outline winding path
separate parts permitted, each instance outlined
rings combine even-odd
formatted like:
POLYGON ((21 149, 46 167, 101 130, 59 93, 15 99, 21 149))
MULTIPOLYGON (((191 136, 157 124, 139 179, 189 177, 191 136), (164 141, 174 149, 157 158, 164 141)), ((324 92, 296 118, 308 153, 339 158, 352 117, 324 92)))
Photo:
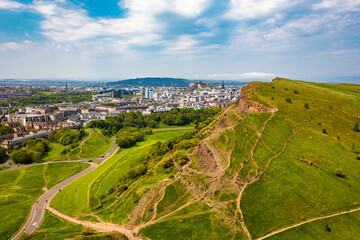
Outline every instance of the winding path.
POLYGON ((305 224, 319 220, 330 218, 341 215, 343 215, 355 212, 360 211, 360 208, 357 208, 355 209, 341 212, 326 216, 316 218, 305 221, 302 222, 285 228, 277 230, 259 238, 256 239, 258 240, 262 240, 274 235, 275 235, 293 228, 295 228, 305 224))
MULTIPOLYGON (((37 230, 41 223, 46 209, 55 195, 62 189, 70 184, 76 180, 87 174, 97 168, 99 165, 90 161, 90 167, 81 172, 70 177, 65 180, 44 193, 41 197, 37 199, 36 203, 33 206, 30 213, 26 223, 22 228, 15 236, 13 239, 18 239, 21 233, 25 232, 26 233, 32 233, 37 230)), ((113 145, 109 151, 104 155, 104 158, 101 158, 102 163, 100 165, 104 163, 108 159, 112 157, 117 151, 118 147, 116 146, 115 137, 112 137, 113 145)), ((67 162, 83 162, 88 161, 85 159, 75 161, 64 161, 67 162)), ((26 166, 27 167, 37 165, 42 165, 40 164, 34 164, 26 166)), ((41 164, 47 164, 46 162, 41 164)), ((18 167, 21 168, 23 167, 18 167)), ((9 170, 4 170, 7 171, 9 170)))

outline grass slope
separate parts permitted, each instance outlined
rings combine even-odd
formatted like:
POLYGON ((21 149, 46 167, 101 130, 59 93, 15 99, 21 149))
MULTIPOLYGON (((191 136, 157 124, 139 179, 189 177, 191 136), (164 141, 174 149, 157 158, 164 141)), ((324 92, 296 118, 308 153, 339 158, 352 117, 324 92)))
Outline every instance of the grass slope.
POLYGON ((138 145, 127 149, 120 149, 113 157, 109 159, 95 170, 74 182, 65 188, 52 200, 51 205, 55 208, 63 213, 71 216, 75 216, 80 213, 84 213, 92 211, 89 205, 89 200, 91 196, 97 197, 103 194, 116 184, 120 176, 125 174, 133 168, 141 158, 143 156, 147 154, 152 144, 153 144, 159 141, 164 141, 186 133, 188 130, 168 130, 170 131, 156 132, 154 134, 147 137, 146 141, 138 143, 138 145))
MULTIPOLYGON (((132 204, 124 204, 117 209, 134 208, 129 224, 140 225, 145 222, 144 228, 140 228, 140 235, 153 239, 170 239, 176 236, 186 239, 203 238, 197 234, 204 232, 203 225, 207 220, 198 221, 200 216, 210 216, 215 212, 217 217, 210 222, 227 227, 227 234, 223 235, 223 239, 244 239, 261 237, 276 230, 318 217, 325 216, 360 207, 360 176, 358 172, 360 165, 360 133, 353 130, 356 122, 360 122, 355 116, 360 116, 360 86, 345 84, 322 84, 280 79, 269 83, 254 82, 244 88, 244 97, 238 102, 224 111, 215 122, 204 128, 202 132, 212 134, 200 143, 198 149, 191 157, 191 162, 182 168, 168 184, 159 183, 146 190, 149 194, 138 200, 130 195, 123 196, 124 203, 136 201, 132 204), (197 213, 196 208, 193 215, 182 211, 192 204, 195 200, 210 206, 209 213, 197 213), (246 114, 238 112, 237 104, 248 111, 246 114), (185 189, 177 189, 175 183, 180 180, 185 189), (138 209, 143 205, 147 206, 145 212, 138 209), (342 176, 336 173, 343 172, 342 176)), ((358 213, 351 214, 313 222, 271 237, 275 239, 356 239, 359 224, 358 213), (329 232, 324 227, 326 221, 333 231, 329 232)), ((124 223, 124 219, 105 211, 103 215, 104 219, 124 223)), ((205 238, 218 238, 213 227, 206 225, 208 232, 204 233, 205 238)), ((137 184, 146 184, 152 177, 151 175, 137 184)))
MULTIPOLYGON (((360 133, 354 131, 353 127, 356 121, 351 114, 360 114, 360 87, 356 85, 344 85, 318 84, 298 81, 280 80, 269 84, 256 84, 258 95, 266 101, 276 105, 279 110, 266 128, 261 143, 257 145, 254 154, 254 159, 259 163, 266 161, 282 147, 290 128, 294 128, 295 134, 288 143, 283 153, 272 161, 270 166, 260 180, 250 185, 245 191, 241 203, 241 207, 244 212, 245 222, 253 237, 259 237, 280 228, 301 222, 304 219, 309 219, 359 207, 360 191, 360 177, 358 173, 360 161, 356 159, 356 152, 360 150, 360 133), (345 174, 345 178, 335 175, 336 169, 342 169, 345 174), (318 167, 308 165, 299 159, 307 159, 315 163, 318 167), (287 103, 285 99, 291 99, 293 103, 287 103), (309 105, 308 109, 304 107, 305 103, 309 105)), ((326 237, 328 233, 319 231, 317 236, 322 236, 326 237)))
POLYGON ((0 173, 0 218, 2 221, 0 228, 0 239, 7 239, 17 232, 27 218, 31 207, 39 196, 43 194, 43 188, 47 186, 49 188, 55 185, 65 179, 87 168, 89 164, 79 163, 57 163, 55 164, 41 165, 10 171, 11 172, 0 173))

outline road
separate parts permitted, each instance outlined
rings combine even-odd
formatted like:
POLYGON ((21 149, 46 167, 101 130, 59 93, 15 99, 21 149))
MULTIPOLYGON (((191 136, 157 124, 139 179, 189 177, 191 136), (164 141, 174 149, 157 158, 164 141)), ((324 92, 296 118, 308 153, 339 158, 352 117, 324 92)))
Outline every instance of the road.
POLYGON ((51 164, 55 163, 59 163, 80 162, 88 162, 90 161, 101 162, 105 159, 109 157, 117 147, 116 143, 116 139, 113 135, 112 139, 113 140, 113 144, 109 151, 103 156, 105 157, 95 158, 87 158, 79 160, 59 161, 49 162, 39 163, 24 165, 18 165, 14 164, 10 165, 11 164, 11 160, 9 160, 2 164, 0 164, 0 166, 10 166, 10 169, 0 170, 0 173, 5 172, 6 172, 18 169, 30 167, 40 165, 51 164))
MULTIPOLYGON (((62 189, 70 184, 76 180, 87 174, 97 168, 99 165, 93 162, 90 162, 90 167, 79 173, 70 177, 65 180, 44 193, 41 197, 37 199, 36 203, 33 206, 27 221, 21 230, 17 233, 13 239, 18 239, 21 233, 25 232, 26 233, 32 233, 37 230, 41 223, 46 209, 55 195, 62 189)), ((113 137, 113 145, 109 151, 104 155, 104 158, 100 158, 103 160, 101 164, 102 164, 116 153, 118 148, 115 142, 115 137, 113 137)), ((85 159, 77 161, 78 162, 85 161, 83 160, 85 159)), ((35 164, 31 166, 39 165, 40 164, 35 164)), ((71 161, 66 161, 69 162, 71 161)))

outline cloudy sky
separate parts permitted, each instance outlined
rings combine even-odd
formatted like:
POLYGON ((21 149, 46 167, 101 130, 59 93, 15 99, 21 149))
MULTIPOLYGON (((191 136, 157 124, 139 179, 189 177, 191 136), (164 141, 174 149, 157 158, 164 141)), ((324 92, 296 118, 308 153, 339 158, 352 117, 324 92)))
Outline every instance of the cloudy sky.
POLYGON ((39 0, 0 0, 0 78, 108 79, 121 79, 134 77, 155 76, 183 77, 197 79, 270 79, 276 76, 283 76, 296 79, 309 79, 321 76, 335 76, 360 75, 360 0, 158 0, 55 0, 51 1, 39 0))

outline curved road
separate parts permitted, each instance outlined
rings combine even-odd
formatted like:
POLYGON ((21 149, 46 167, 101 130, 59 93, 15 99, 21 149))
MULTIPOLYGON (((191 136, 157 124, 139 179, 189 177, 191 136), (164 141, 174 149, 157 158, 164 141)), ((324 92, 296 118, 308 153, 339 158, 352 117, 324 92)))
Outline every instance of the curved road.
MULTIPOLYGON (((74 181, 87 174, 97 168, 100 165, 90 162, 90 167, 79 173, 70 177, 65 180, 44 193, 40 198, 38 198, 36 202, 33 206, 27 221, 21 230, 17 233, 13 239, 18 239, 21 233, 25 232, 26 233, 33 233, 40 225, 42 221, 45 212, 45 208, 49 205, 54 196, 65 187, 74 181)), ((100 158, 100 160, 103 160, 101 164, 102 164, 116 153, 118 148, 115 142, 115 137, 112 137, 113 145, 109 151, 104 155, 104 158, 100 158)), ((86 159, 75 161, 78 162, 82 162, 86 161, 86 159)), ((39 165, 40 164, 35 164, 31 166, 39 165)), ((71 162, 70 160, 65 162, 71 162)), ((4 170, 7 171, 9 170, 4 170)))

